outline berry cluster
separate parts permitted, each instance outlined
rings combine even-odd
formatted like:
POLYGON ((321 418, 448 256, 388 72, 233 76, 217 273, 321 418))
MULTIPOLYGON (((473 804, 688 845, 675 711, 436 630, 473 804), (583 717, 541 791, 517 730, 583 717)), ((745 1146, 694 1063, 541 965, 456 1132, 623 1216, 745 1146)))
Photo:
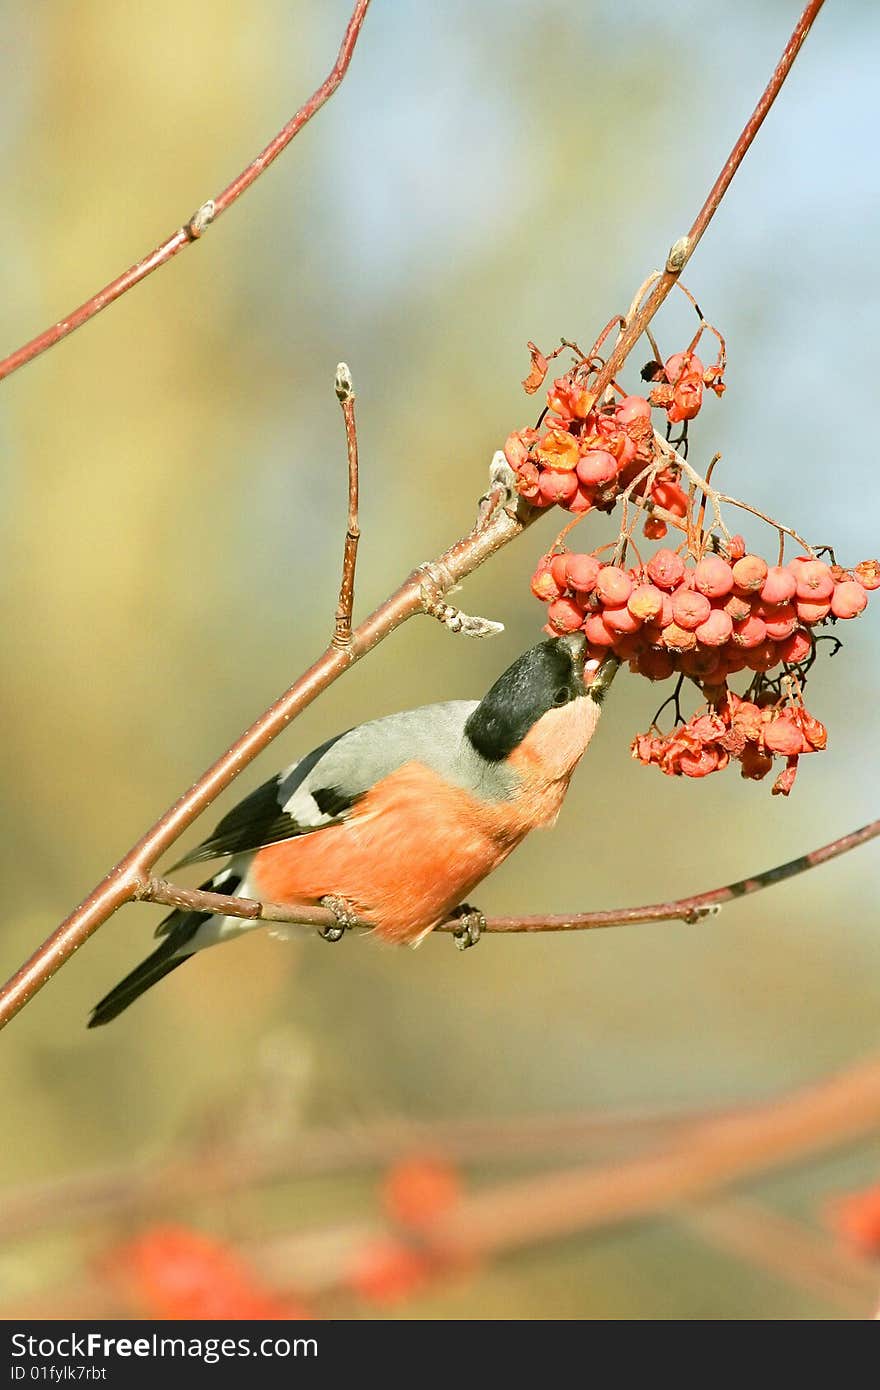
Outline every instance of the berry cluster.
POLYGON ((769 565, 760 555, 745 553, 745 543, 738 535, 727 543, 728 560, 711 552, 691 564, 678 552, 662 547, 648 561, 629 568, 600 561, 595 554, 560 553, 543 556, 532 578, 532 592, 547 604, 547 631, 555 635, 582 630, 587 636, 589 657, 600 659, 612 652, 634 672, 655 682, 677 674, 693 679, 707 698, 710 712, 677 727, 669 736, 646 734, 634 740, 633 755, 671 775, 704 776, 726 766, 732 756, 741 762, 744 777, 762 778, 769 772, 774 754, 794 759, 773 789, 788 794, 799 754, 825 747, 825 729, 798 704, 787 710, 779 677, 803 677, 816 651, 812 629, 830 619, 851 619, 865 609, 868 591, 880 588, 880 562, 866 560, 850 571, 804 554, 785 565, 769 565), (754 701, 743 702, 727 688, 730 677, 746 669, 752 672, 754 701))
MULTIPOLYGON (((540 427, 513 432, 505 443, 505 455, 516 476, 518 492, 535 507, 542 508, 556 504, 579 515, 594 509, 609 512, 622 492, 630 488, 634 497, 649 495, 653 503, 678 517, 685 517, 688 503, 674 466, 656 472, 650 468, 657 457, 651 406, 664 410, 670 425, 691 420, 701 408, 704 384, 720 393, 724 390, 721 363, 706 369, 693 352, 675 353, 663 366, 652 364, 657 382, 648 397, 632 395, 598 405, 581 367, 555 381, 547 396, 547 410, 540 427)), ((659 539, 667 532, 664 521, 650 517, 645 529, 650 538, 659 539)), ((533 348, 533 372, 541 383, 548 364, 533 348)))
POLYGON ((742 777, 761 780, 769 773, 777 756, 786 758, 786 766, 774 782, 773 793, 788 795, 793 785, 800 755, 823 750, 827 742, 827 730, 799 703, 785 704, 777 701, 771 692, 764 692, 755 702, 741 698, 727 689, 722 698, 704 714, 696 715, 667 735, 647 733, 636 737, 631 746, 632 756, 646 765, 655 765, 668 775, 700 778, 723 769, 733 759, 740 762, 742 777))

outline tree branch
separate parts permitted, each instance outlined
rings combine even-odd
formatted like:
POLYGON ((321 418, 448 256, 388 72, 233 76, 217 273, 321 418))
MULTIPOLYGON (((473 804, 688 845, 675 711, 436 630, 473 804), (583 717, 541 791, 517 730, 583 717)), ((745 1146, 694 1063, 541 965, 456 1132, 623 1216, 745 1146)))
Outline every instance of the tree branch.
POLYGON ((358 515, 358 448, 355 415, 355 397, 351 373, 346 364, 340 363, 337 368, 335 390, 341 406, 345 427, 348 463, 348 520, 344 548, 343 565, 339 599, 335 617, 335 629, 332 641, 337 648, 345 649, 350 644, 357 554, 360 533, 358 515))
MULTIPOLYGON (((880 835, 879 819, 783 864, 722 887, 685 898, 638 907, 568 914, 486 918, 480 931, 499 934, 534 933, 585 930, 677 920, 693 924, 717 913, 723 905, 780 883, 840 856, 880 835)), ((337 925, 336 915, 325 907, 294 907, 181 887, 161 878, 150 878, 137 896, 139 900, 183 909, 318 929, 337 925)), ((451 919, 434 929, 440 932, 454 932, 460 923, 451 919)), ((353 928, 368 930, 372 924, 365 921, 354 921, 353 928)))
MULTIPOLYGON (((332 646, 253 724, 159 820, 0 990, 0 1028, 4 1027, 96 929, 124 903, 148 896, 150 869, 188 827, 314 698, 404 621, 418 612, 431 612, 450 589, 523 531, 535 515, 522 505, 514 517, 503 505, 490 512, 486 499, 474 530, 447 550, 434 565, 415 571, 404 584, 351 634, 351 642, 344 651, 332 646)), ((605 389, 663 300, 701 237, 761 123, 778 93, 822 0, 811 0, 799 21, 756 111, 738 140, 694 224, 685 245, 673 248, 665 273, 631 324, 627 325, 595 384, 597 395, 605 389)), ((254 162, 216 201, 211 216, 216 217, 249 186, 336 88, 344 75, 367 7, 367 0, 358 0, 334 71, 306 106, 254 162)), ((29 361, 129 287, 124 276, 81 310, 6 361, 6 372, 29 361)), ((192 227, 171 238, 164 260, 181 248, 194 234, 192 227)), ((147 262, 148 268, 129 282, 133 283, 161 263, 159 249, 147 262)))
POLYGON ((286 148, 301 130, 334 93, 346 74, 371 0, 357 0, 334 66, 322 84, 252 162, 218 195, 204 203, 187 222, 148 255, 106 285, 68 315, 0 361, 0 381, 27 364, 82 326, 202 236, 207 227, 240 198, 286 148))

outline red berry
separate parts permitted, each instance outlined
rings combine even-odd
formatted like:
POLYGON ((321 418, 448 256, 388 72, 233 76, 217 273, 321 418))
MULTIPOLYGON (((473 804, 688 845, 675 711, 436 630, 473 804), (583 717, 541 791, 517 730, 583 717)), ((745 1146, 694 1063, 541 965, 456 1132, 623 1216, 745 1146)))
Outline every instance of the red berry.
POLYGON ((704 369, 702 362, 694 353, 676 353, 669 357, 665 364, 665 370, 668 381, 673 385, 686 373, 693 372, 702 376, 704 369))
POLYGON ((798 598, 814 602, 830 599, 834 588, 834 583, 829 566, 822 561, 814 560, 799 560, 794 562, 794 572, 798 598))
POLYGON ((668 527, 666 522, 659 518, 651 516, 644 522, 643 533, 648 540, 659 540, 665 538, 668 532, 668 527))
POLYGON ((678 589, 672 596, 672 607, 674 622, 688 630, 694 630, 707 621, 712 611, 710 601, 705 595, 694 590, 678 589))
POLYGON ((766 627, 764 621, 752 613, 750 616, 740 622, 735 622, 732 639, 733 643, 740 648, 747 650, 760 646, 766 639, 766 627))
POLYGON ((617 633, 630 634, 639 630, 642 624, 640 619, 634 615, 626 605, 620 606, 604 607, 602 616, 608 628, 617 633))
POLYGON ((565 558, 565 572, 568 585, 573 589, 582 593, 590 593, 595 587, 600 570, 600 564, 595 556, 586 554, 568 554, 565 558))
POLYGON ((558 504, 564 506, 570 502, 576 495, 578 488, 577 478, 573 472, 563 472, 552 469, 547 469, 541 475, 539 482, 539 493, 543 501, 548 504, 558 504))
POLYGON ((820 600, 815 601, 798 598, 795 606, 800 621, 808 625, 813 625, 823 621, 829 614, 831 610, 830 599, 820 600))
POLYGON ((552 576, 560 591, 564 590, 568 584, 568 578, 566 570, 566 562, 568 557, 564 554, 556 554, 551 557, 550 562, 550 568, 552 576))
POLYGON ((658 550, 647 565, 647 573, 651 581, 661 589, 672 590, 680 583, 684 576, 685 570, 685 564, 681 557, 667 548, 658 550))
POLYGON ((865 590, 861 584, 855 581, 845 581, 836 585, 831 600, 831 610, 834 616, 843 619, 853 618, 863 611, 867 603, 867 596, 865 590))
POLYGON ((613 646, 617 635, 608 628, 601 613, 595 612, 587 615, 583 622, 583 629, 589 644, 597 648, 607 648, 613 646))
POLYGON ((731 564, 744 557, 746 553, 746 547, 745 538, 738 534, 730 538, 727 544, 727 550, 728 558, 731 564))
POLYGON ((698 591, 710 598, 719 598, 729 594, 733 587, 736 570, 720 557, 715 555, 707 555, 697 565, 695 571, 695 584, 698 591))
POLYGON ((588 486, 600 486, 608 483, 616 479, 619 470, 617 461, 611 453, 603 449, 590 449, 580 457, 576 468, 577 476, 581 483, 588 486))
POLYGON ((547 620, 551 627, 559 633, 570 633, 579 630, 584 622, 584 615, 582 611, 572 599, 561 597, 552 602, 549 606, 547 612, 547 620))
POLYGON ((568 504, 568 510, 576 514, 582 514, 587 512, 593 507, 595 499, 594 495, 591 489, 585 488, 580 483, 574 496, 568 504))
POLYGON ((761 589, 761 600, 768 605, 774 605, 786 603, 796 595, 797 583, 795 576, 789 568, 780 566, 773 566, 768 569, 766 578, 761 589))
POLYGON ((721 647, 731 638, 733 629, 733 622, 729 614, 722 609, 712 609, 705 621, 696 628, 696 635, 699 642, 706 646, 713 647, 721 647))
POLYGON ((798 628, 791 636, 780 643, 779 648, 779 655, 781 660, 786 663, 795 665, 800 663, 810 655, 813 645, 809 634, 802 628, 798 628))
POLYGON ((803 752, 805 748, 805 741, 802 733, 787 713, 784 712, 763 727, 762 734, 764 744, 768 750, 786 756, 792 756, 803 752))
POLYGON ((798 616, 795 606, 789 603, 779 605, 772 608, 764 614, 764 620, 768 637, 776 641, 783 641, 793 634, 798 625, 798 616))
POLYGON ((610 606, 620 606, 625 605, 633 589, 633 583, 628 573, 616 565, 606 565, 601 568, 596 583, 596 591, 603 604, 610 606))
POLYGON ((779 663, 778 645, 773 641, 768 639, 757 646, 746 650, 746 664, 750 669, 761 672, 769 671, 779 663))
POLYGON ((650 648, 641 653, 638 658, 638 669, 640 674, 653 681, 665 680, 672 675, 674 668, 674 659, 667 651, 650 648))
POLYGON ((623 398, 618 404, 615 413, 617 418, 621 423, 626 424, 638 419, 651 420, 651 408, 649 402, 641 396, 632 395, 623 398))

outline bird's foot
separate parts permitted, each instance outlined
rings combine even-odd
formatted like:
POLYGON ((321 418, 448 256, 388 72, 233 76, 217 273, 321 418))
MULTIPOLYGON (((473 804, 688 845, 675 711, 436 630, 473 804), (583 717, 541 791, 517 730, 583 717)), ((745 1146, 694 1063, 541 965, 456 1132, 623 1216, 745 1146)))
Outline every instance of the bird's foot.
POLYGON ((466 950, 477 944, 486 925, 485 915, 477 908, 465 903, 456 908, 451 916, 457 923, 452 933, 457 949, 466 950))
POLYGON ((330 943, 336 943, 342 939, 346 930, 354 926, 357 919, 353 906, 347 899, 333 895, 325 895, 321 900, 321 906, 328 908, 333 913, 336 923, 317 929, 321 938, 330 943))

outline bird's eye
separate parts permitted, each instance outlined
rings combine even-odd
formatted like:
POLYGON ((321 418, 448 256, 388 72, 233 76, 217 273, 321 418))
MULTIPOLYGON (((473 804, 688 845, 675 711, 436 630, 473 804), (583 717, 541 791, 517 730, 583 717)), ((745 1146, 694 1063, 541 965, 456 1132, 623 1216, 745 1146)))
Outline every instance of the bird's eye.
POLYGON ((570 691, 564 687, 560 687, 555 693, 553 700, 554 706, 559 707, 568 703, 571 697, 570 691))

